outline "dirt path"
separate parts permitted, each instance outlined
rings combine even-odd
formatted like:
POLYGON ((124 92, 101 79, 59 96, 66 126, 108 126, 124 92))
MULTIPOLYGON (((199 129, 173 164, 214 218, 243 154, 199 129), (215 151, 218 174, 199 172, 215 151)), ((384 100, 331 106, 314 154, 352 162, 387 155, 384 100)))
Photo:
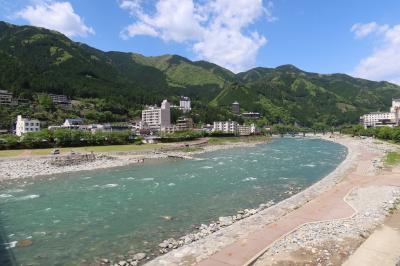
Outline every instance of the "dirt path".
POLYGON ((32 150, 23 150, 23 152, 17 156, 21 157, 28 157, 32 155, 32 150))
POLYGON ((344 199, 354 188, 375 185, 379 185, 400 186, 400 175, 396 173, 387 173, 380 175, 373 175, 371 170, 373 167, 373 161, 377 155, 366 148, 364 146, 361 150, 361 156, 356 169, 352 170, 343 181, 328 191, 273 223, 266 225, 261 229, 256 231, 228 246, 198 264, 202 266, 211 266, 228 265, 232 266, 247 265, 251 263, 267 250, 275 241, 292 232, 302 225, 309 223, 331 220, 348 218, 354 215, 355 211, 344 199))

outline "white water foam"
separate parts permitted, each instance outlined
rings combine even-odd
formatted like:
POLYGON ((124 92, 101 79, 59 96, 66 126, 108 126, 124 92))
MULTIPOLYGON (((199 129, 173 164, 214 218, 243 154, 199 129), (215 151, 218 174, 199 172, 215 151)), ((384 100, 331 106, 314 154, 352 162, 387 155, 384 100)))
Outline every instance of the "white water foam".
POLYGON ((199 168, 203 169, 211 169, 214 167, 210 166, 204 166, 199 168))
POLYGON ((168 186, 175 186, 177 184, 173 183, 169 183, 168 186))
POLYGON ((0 194, 0 198, 9 198, 14 196, 10 194, 0 194))
POLYGON ((246 178, 241 181, 245 182, 257 180, 257 178, 253 177, 248 177, 246 178))
POLYGON ((129 177, 125 178, 120 178, 123 180, 135 180, 135 178, 133 177, 129 177))
POLYGON ((13 242, 5 243, 4 242, 5 248, 6 249, 10 249, 16 247, 16 246, 18 242, 19 241, 11 241, 13 242))
POLYGON ((103 188, 113 188, 119 186, 119 184, 106 184, 104 185, 94 185, 94 187, 103 188))
POLYGON ((143 181, 152 181, 155 179, 153 178, 143 178, 139 180, 143 181))
POLYGON ((30 194, 32 195, 21 196, 23 197, 18 197, 13 200, 17 201, 20 201, 33 199, 38 198, 41 196, 36 194, 30 194))

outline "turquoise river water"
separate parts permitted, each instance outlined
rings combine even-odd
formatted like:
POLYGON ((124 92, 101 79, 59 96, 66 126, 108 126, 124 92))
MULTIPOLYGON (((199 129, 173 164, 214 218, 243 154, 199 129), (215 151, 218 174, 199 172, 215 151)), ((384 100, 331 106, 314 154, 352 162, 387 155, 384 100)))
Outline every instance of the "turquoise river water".
POLYGON ((65 174, 54 177, 46 177, 4 184, 0 188, 0 265, 5 265, 9 259, 20 265, 76 265, 85 261, 90 262, 96 257, 112 258, 120 254, 125 254, 129 251, 152 253, 162 240, 172 237, 177 238, 194 231, 193 226, 203 223, 207 224, 221 216, 232 215, 239 209, 256 207, 271 200, 277 202, 290 196, 288 191, 292 189, 299 191, 311 185, 329 173, 346 157, 347 151, 343 146, 323 140, 295 138, 284 138, 254 147, 222 150, 197 155, 198 160, 163 160, 125 167, 65 174), (15 242, 26 239, 32 240, 32 244, 25 247, 17 246, 15 242), (175 218, 171 221, 167 221, 161 216, 171 216, 175 218))

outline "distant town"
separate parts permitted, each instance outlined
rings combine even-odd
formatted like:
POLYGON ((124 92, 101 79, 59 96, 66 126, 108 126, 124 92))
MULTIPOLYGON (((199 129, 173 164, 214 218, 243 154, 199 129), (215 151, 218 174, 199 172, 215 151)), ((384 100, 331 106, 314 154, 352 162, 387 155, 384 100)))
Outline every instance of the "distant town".
MULTIPOLYGON (((62 125, 51 125, 47 127, 48 130, 65 129, 73 129, 92 132, 90 133, 103 132, 114 132, 129 131, 136 135, 144 136, 145 142, 152 142, 156 141, 158 136, 175 132, 190 131, 195 131, 209 133, 218 133, 235 136, 246 136, 260 134, 261 128, 257 127, 255 123, 239 124, 238 122, 230 120, 226 121, 214 121, 213 124, 206 124, 196 127, 192 119, 189 114, 192 109, 191 104, 191 99, 186 96, 180 96, 179 105, 173 105, 166 99, 161 102, 159 106, 156 104, 149 106, 145 106, 141 113, 141 119, 137 119, 132 122, 119 123, 85 124, 84 119, 80 118, 67 118, 62 125), (184 115, 179 117, 174 124, 171 121, 171 109, 179 109, 184 115)), ((400 126, 400 99, 393 99, 390 112, 374 112, 366 114, 360 117, 360 123, 364 128, 389 127, 396 127, 400 126)), ((11 129, 0 129, 0 133, 13 133, 19 136, 31 132, 37 132, 41 130, 42 121, 18 115, 16 119, 15 126, 11 129)), ((0 90, 0 105, 5 105, 14 106, 31 104, 29 100, 21 98, 14 98, 11 92, 4 90, 0 90)), ((235 100, 231 105, 231 112, 236 116, 250 121, 259 119, 262 116, 257 112, 241 112, 240 103, 235 100)), ((48 96, 54 105, 66 108, 72 108, 71 100, 67 95, 47 94, 39 94, 48 96)), ((269 129, 266 125, 264 128, 269 129)))
MULTIPOLYGON (((179 105, 172 105, 167 99, 163 100, 159 106, 156 104, 149 106, 145 106, 141 113, 141 119, 128 123, 117 123, 85 124, 83 118, 71 118, 65 119, 64 123, 60 125, 51 125, 47 127, 48 130, 65 129, 73 129, 92 132, 90 133, 103 132, 112 132, 131 131, 133 134, 145 137, 145 142, 154 142, 159 135, 185 131, 196 131, 208 133, 218 133, 226 135, 239 136, 246 136, 260 134, 261 130, 254 123, 242 124, 232 120, 224 121, 214 121, 213 124, 206 124, 201 127, 195 127, 193 120, 188 114, 191 110, 191 98, 184 96, 180 97, 179 105), (184 114, 177 119, 176 123, 172 125, 171 118, 171 109, 178 109, 184 114)), ((18 136, 22 136, 26 133, 33 132, 37 132, 41 130, 42 121, 18 115, 16 119, 15 126, 12 131, 3 129, 1 133, 13 133, 18 136)), ((23 99, 14 99, 12 93, 5 90, 0 90, 0 105, 7 105, 14 106, 24 104, 30 104, 29 100, 23 99)), ((260 113, 256 112, 240 112, 240 103, 236 101, 231 104, 231 112, 237 116, 249 120, 255 120, 260 118, 260 113)), ((70 98, 66 95, 46 94, 50 98, 54 105, 68 108, 72 107, 70 98)))

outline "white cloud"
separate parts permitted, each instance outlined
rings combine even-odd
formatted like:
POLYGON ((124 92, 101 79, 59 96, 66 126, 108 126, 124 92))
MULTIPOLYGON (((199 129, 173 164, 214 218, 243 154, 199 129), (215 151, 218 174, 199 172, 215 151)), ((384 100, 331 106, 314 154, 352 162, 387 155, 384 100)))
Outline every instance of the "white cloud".
POLYGON ((357 23, 352 26, 351 31, 355 33, 355 37, 358 38, 362 38, 373 33, 383 33, 390 27, 387 25, 380 25, 375 22, 372 22, 364 24, 360 23, 357 23))
POLYGON ((367 34, 368 30, 364 30, 363 37, 373 32, 377 33, 378 43, 375 47, 372 54, 361 60, 359 64, 355 68, 352 74, 358 77, 375 80, 386 80, 400 84, 400 24, 391 27, 386 25, 379 25, 377 24, 371 28, 375 28, 367 34))
POLYGON ((78 36, 84 37, 90 34, 94 34, 94 29, 86 25, 81 17, 77 14, 75 12, 71 4, 67 2, 39 1, 37 4, 28 6, 16 13, 16 18, 21 18, 28 21, 32 25, 46 28, 59 31, 66 35, 70 37, 78 36))
POLYGON ((160 38, 166 42, 170 41, 187 44, 199 59, 205 59, 221 65, 235 71, 242 71, 254 65, 258 51, 266 42, 266 38, 255 31, 248 31, 248 27, 264 16, 269 22, 278 19, 272 15, 273 2, 268 2, 264 8, 262 0, 207 0, 196 2, 192 0, 157 0, 153 14, 144 11, 142 0, 121 0, 119 3, 121 8, 128 10, 137 21, 125 28, 122 32, 124 38, 133 37, 139 35, 145 35, 160 38))

